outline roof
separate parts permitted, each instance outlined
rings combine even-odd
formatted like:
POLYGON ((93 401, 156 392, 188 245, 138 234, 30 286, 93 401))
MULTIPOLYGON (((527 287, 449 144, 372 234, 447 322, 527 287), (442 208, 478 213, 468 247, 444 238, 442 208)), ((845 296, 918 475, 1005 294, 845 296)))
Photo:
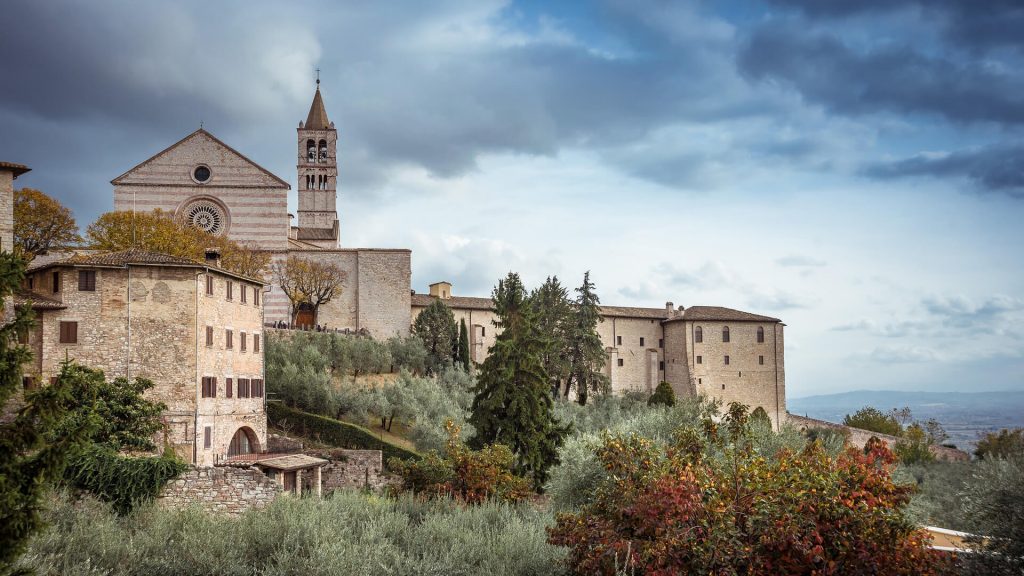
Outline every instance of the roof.
POLYGON ((684 309, 683 316, 666 319, 669 321, 673 320, 736 321, 769 322, 781 322, 780 319, 723 307, 709 306, 694 306, 684 309))
MULTIPOLYGON (((493 301, 489 298, 453 296, 447 299, 441 299, 445 304, 451 308, 462 309, 485 310, 489 311, 493 310, 493 301)), ((411 304, 415 307, 427 307, 435 300, 439 298, 426 294, 417 294, 413 293, 411 297, 411 304)))
POLYGON ((279 456, 267 458, 259 458, 253 463, 259 466, 286 471, 321 466, 328 463, 328 460, 323 459, 303 454, 288 454, 279 456))
POLYGON ((133 167, 111 181, 111 184, 118 184, 131 173, 197 135, 204 135, 213 141, 239 157, 253 166, 278 183, 277 188, 291 189, 290 184, 256 163, 219 139, 204 129, 200 128, 133 167))
POLYGON ((332 240, 336 239, 335 230, 334 228, 319 228, 299 227, 296 231, 296 236, 298 240, 332 240))
POLYGON ((331 128, 318 84, 306 121, 303 127, 306 129, 329 129, 331 128))
POLYGON ((33 310, 54 310, 65 309, 66 307, 62 302, 27 290, 19 289, 16 290, 13 298, 15 306, 19 306, 30 305, 33 310))
POLYGON ((33 272, 53 267, 64 266, 104 267, 123 268, 131 265, 171 266, 209 269, 233 277, 257 284, 266 284, 263 280, 248 277, 216 266, 212 266, 199 261, 136 248, 132 248, 128 250, 95 252, 77 254, 65 259, 47 262, 41 265, 30 267, 29 271, 33 272))
POLYGON ((662 320, 668 318, 668 311, 664 308, 620 307, 622 306, 601 306, 601 315, 606 316, 655 319, 662 320))
POLYGON ((31 169, 24 165, 10 162, 0 161, 0 170, 3 170, 12 172, 14 177, 15 178, 31 170, 31 169))

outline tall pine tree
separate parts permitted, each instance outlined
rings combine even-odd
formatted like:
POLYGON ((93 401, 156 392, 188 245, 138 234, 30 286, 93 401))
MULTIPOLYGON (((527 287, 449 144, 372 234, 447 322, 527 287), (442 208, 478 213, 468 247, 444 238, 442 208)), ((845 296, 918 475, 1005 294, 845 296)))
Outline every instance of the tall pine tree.
POLYGON ((497 319, 494 326, 502 329, 482 366, 477 382, 470 421, 477 433, 470 443, 477 448, 494 443, 507 445, 515 455, 515 472, 533 479, 535 487, 540 488, 546 479, 548 469, 557 462, 557 451, 569 430, 552 415, 553 402, 549 386, 550 380, 544 369, 542 359, 545 343, 537 327, 537 314, 517 273, 510 274, 499 282, 492 295, 497 319))
POLYGON ((550 277, 538 288, 532 292, 530 298, 537 313, 537 326, 544 344, 541 354, 541 361, 550 380, 550 387, 553 394, 557 394, 562 382, 566 381, 569 375, 568 342, 568 334, 572 311, 572 306, 568 298, 568 291, 556 277, 550 277))
POLYGON ((465 320, 464 318, 460 320, 458 344, 458 353, 456 357, 457 361, 462 364, 463 368, 468 372, 470 368, 470 352, 468 332, 465 320))
POLYGON ((594 285, 589 278, 589 271, 586 271, 581 287, 575 289, 577 296, 573 304, 567 337, 568 376, 565 382, 564 395, 568 396, 571 390, 575 389, 577 393, 577 401, 582 405, 586 404, 590 392, 605 393, 609 390, 609 379, 604 373, 607 356, 604 346, 597 332, 597 323, 603 321, 600 312, 600 301, 594 290, 594 285))
POLYGON ((422 340, 428 353, 428 365, 427 369, 429 373, 436 373, 443 367, 452 361, 457 345, 458 334, 452 311, 442 300, 436 299, 417 316, 413 324, 413 334, 422 340))

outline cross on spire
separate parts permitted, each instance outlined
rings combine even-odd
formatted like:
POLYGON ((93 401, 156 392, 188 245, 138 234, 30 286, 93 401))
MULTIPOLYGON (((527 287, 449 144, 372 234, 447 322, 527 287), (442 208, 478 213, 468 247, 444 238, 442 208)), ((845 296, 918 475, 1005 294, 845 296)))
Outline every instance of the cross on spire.
POLYGON ((320 80, 320 69, 318 66, 316 69, 316 80, 317 88, 319 88, 320 80))

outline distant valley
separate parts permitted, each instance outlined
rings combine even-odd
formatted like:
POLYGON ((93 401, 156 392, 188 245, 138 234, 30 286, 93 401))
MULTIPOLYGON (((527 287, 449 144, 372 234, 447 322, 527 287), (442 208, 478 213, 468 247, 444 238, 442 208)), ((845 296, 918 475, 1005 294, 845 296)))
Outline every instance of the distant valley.
POLYGON ((1003 428, 1024 427, 1024 391, 1005 391, 961 393, 858 390, 849 392, 786 399, 788 410, 792 413, 839 423, 846 414, 850 414, 867 405, 886 411, 895 408, 909 407, 916 420, 937 419, 951 437, 947 442, 970 452, 981 434, 1003 428))

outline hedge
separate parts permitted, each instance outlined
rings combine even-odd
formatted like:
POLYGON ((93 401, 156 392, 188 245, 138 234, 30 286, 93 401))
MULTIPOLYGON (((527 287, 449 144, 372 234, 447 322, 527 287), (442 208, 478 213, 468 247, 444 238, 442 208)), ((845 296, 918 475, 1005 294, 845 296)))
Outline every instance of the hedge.
POLYGON ((289 407, 280 402, 267 402, 268 420, 270 424, 302 436, 341 448, 356 449, 381 450, 384 462, 393 457, 401 459, 420 459, 419 454, 389 442, 381 440, 370 431, 360 426, 305 412, 289 407))
POLYGON ((168 449, 162 456, 142 457, 125 456, 105 446, 91 445, 69 457, 64 473, 65 482, 77 489, 89 492, 104 501, 110 502, 118 513, 127 514, 139 504, 154 499, 166 484, 186 470, 187 466, 168 449))

